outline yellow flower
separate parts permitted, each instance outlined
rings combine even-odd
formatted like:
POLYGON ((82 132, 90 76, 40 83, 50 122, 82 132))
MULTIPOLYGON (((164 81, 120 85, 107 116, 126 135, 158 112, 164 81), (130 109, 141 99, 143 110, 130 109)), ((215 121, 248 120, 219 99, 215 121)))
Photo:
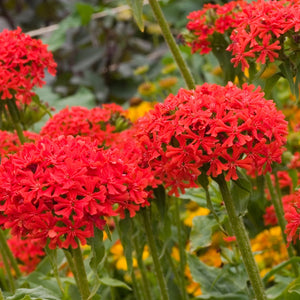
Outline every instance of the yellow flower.
POLYGON ((255 255, 255 259, 262 275, 267 273, 267 270, 271 269, 274 266, 288 259, 288 255, 286 247, 282 239, 281 230, 279 226, 278 226, 265 230, 258 234, 255 238, 251 240, 252 252, 259 252, 255 255))
POLYGON ((127 21, 131 19, 132 17, 132 13, 130 9, 127 9, 123 10, 117 13, 116 17, 118 21, 127 21))
POLYGON ((143 95, 144 96, 148 96, 153 95, 156 91, 156 87, 154 83, 150 82, 145 82, 143 83, 138 86, 138 90, 139 94, 143 95))
POLYGON ((155 23, 151 23, 147 25, 146 29, 147 33, 151 34, 152 35, 160 35, 162 34, 161 29, 159 25, 155 23))
POLYGON ((193 281, 189 267, 187 266, 185 269, 185 275, 188 280, 189 284, 186 287, 187 291, 190 295, 197 296, 202 295, 202 292, 199 284, 193 281))
POLYGON ((212 74, 216 76, 220 76, 222 73, 222 68, 219 66, 217 67, 212 70, 212 74))
POLYGON ((180 261, 180 257, 179 250, 177 247, 173 247, 172 250, 171 255, 176 261, 180 261))
POLYGON ((136 106, 129 107, 129 108, 127 111, 126 117, 132 121, 133 122, 134 122, 139 118, 143 116, 150 110, 154 108, 155 103, 152 103, 144 101, 142 102, 136 106))
POLYGON ((261 77, 262 79, 266 79, 270 77, 276 73, 277 72, 277 68, 276 65, 272 64, 273 65, 269 65, 262 74, 261 77))
POLYGON ((144 66, 140 66, 134 70, 134 75, 140 75, 144 74, 149 70, 149 66, 147 65, 142 65, 144 66))
MULTIPOLYGON (((123 247, 120 241, 119 240, 111 247, 110 251, 113 255, 113 259, 116 265, 116 267, 118 270, 122 270, 127 271, 128 269, 126 258, 125 259, 123 247)), ((133 267, 136 267, 137 265, 137 261, 134 257, 133 259, 133 267)))
POLYGON ((177 69, 177 65, 174 63, 170 63, 172 64, 168 64, 162 69, 161 73, 162 71, 162 74, 168 74, 176 70, 177 69))
POLYGON ((199 207, 197 203, 193 201, 190 201, 186 206, 187 210, 186 211, 186 216, 184 220, 184 224, 187 226, 192 227, 192 221, 194 217, 199 216, 204 216, 209 214, 210 212, 210 210, 206 208, 200 207, 199 207))
POLYGON ((210 247, 206 252, 199 257, 202 262, 210 266, 216 267, 220 267, 222 264, 221 256, 219 252, 215 249, 210 247))
POLYGON ((159 80, 159 86, 162 88, 169 88, 173 86, 178 82, 178 78, 176 77, 166 77, 166 78, 159 80))

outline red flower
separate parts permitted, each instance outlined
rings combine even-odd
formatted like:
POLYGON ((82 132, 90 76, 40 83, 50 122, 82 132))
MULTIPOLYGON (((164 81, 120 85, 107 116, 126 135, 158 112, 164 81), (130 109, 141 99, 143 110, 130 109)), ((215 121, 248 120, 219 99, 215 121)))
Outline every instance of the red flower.
MULTIPOLYGON (((114 104, 104 104, 101 108, 97 107, 90 110, 84 107, 77 106, 69 108, 67 107, 56 114, 45 124, 41 130, 41 136, 48 135, 52 137, 57 137, 61 135, 87 136, 93 139, 97 139, 99 143, 108 146, 110 146, 120 130, 117 126, 117 120, 123 119, 126 128, 126 121, 125 115, 126 111, 123 110, 121 106, 114 104)), ((122 131, 125 128, 121 128, 122 131)))
POLYGON ((237 179, 237 168, 243 168, 251 175, 262 174, 270 170, 272 162, 280 162, 283 146, 286 142, 287 124, 282 113, 276 110, 275 103, 271 100, 265 100, 260 89, 254 90, 254 86, 243 85, 241 90, 230 82, 226 87, 219 86, 215 84, 206 84, 199 86, 194 90, 181 89, 177 95, 169 95, 165 102, 157 105, 143 118, 138 121, 136 127, 138 140, 143 146, 143 154, 144 164, 151 166, 157 178, 165 183, 166 187, 172 187, 171 193, 178 195, 178 188, 182 191, 186 188, 196 185, 198 176, 202 171, 214 178, 224 172, 226 176, 226 180, 237 179))
POLYGON ((293 201, 286 205, 285 214, 285 218, 287 222, 285 233, 287 234, 287 239, 288 243, 293 242, 291 241, 295 242, 300 239, 299 238, 300 218, 300 205, 299 198, 300 194, 299 191, 295 192, 293 201))
POLYGON ((279 52, 282 49, 290 51, 289 47, 284 47, 283 43, 287 44, 287 40, 297 38, 299 29, 299 19, 300 3, 296 0, 265 1, 261 0, 248 3, 243 1, 232 1, 222 6, 206 4, 201 11, 193 12, 186 18, 190 19, 187 26, 192 35, 188 37, 187 44, 192 47, 193 52, 200 50, 201 54, 208 53, 211 49, 212 42, 218 39, 218 34, 224 34, 230 38, 230 44, 227 50, 232 52, 233 57, 231 61, 233 62, 235 67, 241 62, 242 69, 249 67, 249 62, 255 59, 256 62, 264 64, 268 61, 273 62, 275 58, 279 58, 279 52))
POLYGON ((13 236, 7 240, 7 242, 14 256, 17 260, 21 271, 28 274, 35 270, 36 267, 41 260, 45 255, 45 253, 41 245, 39 240, 35 239, 31 240, 23 240, 15 236, 13 236))
POLYGON ((132 217, 141 206, 149 205, 148 199, 152 194, 145 189, 153 183, 153 176, 148 168, 141 168, 135 160, 131 159, 121 151, 117 149, 104 150, 98 147, 98 143, 87 138, 67 136, 62 136, 52 140, 47 137, 43 137, 34 144, 24 144, 20 151, 3 159, 0 168, 0 225, 12 229, 12 234, 32 239, 39 238, 44 244, 49 240, 49 247, 77 247, 77 239, 84 245, 87 238, 93 237, 93 225, 102 230, 105 223, 104 217, 120 214, 123 218, 127 209, 132 217))
MULTIPOLYGON (((0 130, 0 157, 6 156, 7 154, 17 152, 20 148, 21 144, 19 140, 18 135, 15 133, 0 130)), ((38 134, 32 132, 24 131, 23 133, 27 140, 28 141, 26 142, 38 140, 39 136, 38 134)))
POLYGON ((55 75, 56 71, 56 63, 54 62, 52 54, 48 51, 46 45, 42 44, 41 40, 36 40, 21 32, 20 28, 13 31, 3 30, 0 34, 0 41, 1 45, 0 52, 0 91, 1 99, 5 100, 14 97, 22 103, 29 104, 34 94, 32 90, 35 86, 40 87, 45 83, 43 79, 45 76, 44 69, 47 68, 50 74, 55 75))

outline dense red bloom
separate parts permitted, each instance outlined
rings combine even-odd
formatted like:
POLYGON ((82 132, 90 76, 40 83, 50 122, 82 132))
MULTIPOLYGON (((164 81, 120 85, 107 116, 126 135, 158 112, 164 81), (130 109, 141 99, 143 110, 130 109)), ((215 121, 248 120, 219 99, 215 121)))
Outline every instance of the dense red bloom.
POLYGON ((16 236, 13 236, 7 240, 7 242, 14 256, 17 260, 21 271, 27 274, 35 270, 36 267, 41 260, 45 255, 43 248, 41 245, 39 240, 35 239, 29 240, 25 240, 21 239, 16 236))
POLYGON ((153 110, 137 122, 137 134, 139 141, 144 147, 144 161, 151 166, 157 177, 165 183, 167 187, 172 187, 171 193, 178 195, 178 188, 182 191, 188 187, 195 186, 200 171, 215 178, 224 171, 227 180, 238 180, 237 168, 244 168, 249 175, 262 174, 270 170, 272 162, 280 162, 287 133, 287 124, 282 113, 276 110, 275 103, 271 100, 265 100, 260 89, 254 90, 254 86, 244 84, 242 90, 229 82, 226 88, 215 84, 205 84, 193 90, 180 89, 177 95, 169 95, 164 103, 156 105, 153 110))
POLYGON ((67 107, 56 114, 45 124, 41 130, 41 135, 48 135, 52 137, 57 137, 61 135, 87 136, 93 139, 97 139, 100 144, 110 145, 116 137, 117 133, 120 129, 117 124, 120 120, 124 121, 122 125, 126 125, 125 112, 121 106, 114 104, 105 104, 101 107, 96 107, 90 110, 84 107, 77 106, 69 108, 67 107))
MULTIPOLYGON (((0 129, 0 157, 6 156, 7 154, 17 152, 19 149, 21 145, 20 141, 17 134, 15 133, 10 132, 6 131, 1 131, 0 129)), ((39 135, 35 133, 26 131, 23 131, 25 138, 26 136, 27 141, 34 141, 38 139, 39 135)))
POLYGON ((190 20, 186 27, 191 31, 192 36, 191 41, 188 41, 188 45, 192 47, 193 52, 200 50, 201 55, 211 50, 211 42, 216 38, 215 33, 223 34, 225 32, 230 38, 230 44, 227 49, 232 52, 233 57, 232 61, 235 67, 241 62, 242 68, 249 67, 249 61, 255 59, 256 62, 264 64, 268 61, 273 62, 275 58, 278 58, 280 50, 290 51, 291 47, 289 47, 286 39, 295 40, 299 39, 300 18, 299 14, 300 8, 300 2, 297 0, 292 0, 268 1, 261 0, 248 3, 245 1, 233 1, 228 3, 223 6, 207 4, 201 11, 191 13, 188 17, 190 20))
POLYGON ((296 242, 300 238, 299 234, 300 234, 299 228, 300 229, 300 201, 300 192, 296 191, 294 194, 294 197, 292 201, 286 205, 285 210, 285 218, 287 222, 285 233, 287 234, 287 239, 288 243, 293 242, 291 241, 296 242))
POLYGON ((3 159, 0 168, 0 225, 12 229, 11 234, 31 238, 37 238, 45 242, 50 239, 49 247, 77 248, 76 237, 82 244, 86 244, 86 239, 93 236, 93 226, 103 229, 105 216, 123 215, 127 209, 132 217, 141 206, 149 205, 147 200, 151 193, 145 189, 152 183, 153 177, 149 169, 139 167, 136 162, 123 155, 118 149, 112 149, 104 150, 98 147, 98 143, 87 138, 67 136, 61 136, 53 140, 48 137, 43 137, 34 144, 25 144, 20 151, 3 159))
POLYGON ((52 53, 47 50, 47 46, 42 43, 41 40, 32 39, 29 35, 22 33, 20 28, 17 29, 12 31, 4 30, 0 33, 0 42, 1 46, 0 51, 0 91, 1 99, 5 100, 14 97, 22 103, 29 104, 34 94, 32 90, 35 86, 40 87, 45 83, 43 79, 45 75, 45 68, 47 68, 50 74, 55 75, 56 71, 56 64, 53 59, 52 53))
MULTIPOLYGON (((263 217, 264 217, 264 222, 266 226, 271 225, 271 226, 275 226, 279 223, 278 222, 274 207, 273 205, 272 205, 268 207, 267 206, 266 211, 263 217)), ((296 199, 296 195, 294 194, 290 194, 282 197, 282 201, 284 212, 288 211, 288 207, 294 203, 296 199)))
POLYGON ((192 33, 193 37, 191 41, 187 41, 187 44, 191 47, 193 52, 200 50, 200 54, 204 54, 208 53, 212 50, 211 45, 212 40, 215 33, 219 34, 223 34, 227 31, 230 31, 237 26, 237 15, 245 4, 245 1, 232 1, 222 6, 214 4, 205 4, 202 10, 192 12, 186 17, 190 20, 187 25, 187 29, 192 33))

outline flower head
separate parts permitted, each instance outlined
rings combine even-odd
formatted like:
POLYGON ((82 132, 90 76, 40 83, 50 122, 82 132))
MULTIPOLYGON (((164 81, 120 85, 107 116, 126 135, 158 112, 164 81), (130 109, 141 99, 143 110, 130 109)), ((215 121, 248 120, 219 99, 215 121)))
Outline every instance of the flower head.
POLYGON ((55 75, 56 71, 56 64, 53 59, 52 53, 47 50, 47 46, 42 43, 41 40, 32 39, 29 35, 22 33, 20 28, 17 29, 12 31, 4 29, 0 34, 0 41, 1 45, 0 52, 0 96, 2 100, 10 99, 14 97, 22 103, 29 104, 34 94, 32 90, 35 86, 40 87, 45 83, 43 79, 45 75, 44 69, 48 69, 50 74, 55 75))
MULTIPOLYGON (((7 154, 16 152, 20 149, 21 145, 20 141, 17 134, 15 133, 10 132, 6 131, 1 131, 0 129, 0 157, 6 156, 7 154)), ((33 132, 25 131, 24 130, 24 135, 27 140, 27 142, 30 141, 34 141, 38 139, 39 135, 33 132)))
POLYGON ((149 170, 140 168, 135 162, 124 155, 117 149, 104 150, 98 147, 97 141, 93 142, 87 138, 67 136, 61 136, 56 139, 43 137, 34 144, 24 144, 20 151, 2 160, 0 175, 0 225, 12 229, 12 234, 33 239, 41 239, 45 244, 48 239, 50 248, 60 247, 65 248, 71 247, 76 248, 78 239, 84 246, 86 239, 93 236, 95 226, 102 230, 105 223, 104 217, 120 214, 123 218, 126 209, 132 217, 139 208, 150 204, 147 200, 150 195, 146 189, 152 176, 149 170))
MULTIPOLYGON (((266 1, 262 0, 249 2, 242 0, 240 1, 232 1, 222 6, 209 4, 204 5, 203 9, 199 11, 193 12, 188 16, 189 21, 187 27, 191 34, 188 44, 192 48, 193 52, 200 50, 201 55, 210 52, 213 47, 213 41, 218 39, 218 34, 226 34, 230 39, 230 44, 227 50, 232 52, 232 61, 235 67, 240 63, 242 66, 242 70, 249 67, 249 62, 254 60, 258 63, 272 62, 279 57, 279 52, 282 50, 288 53, 292 52, 294 46, 290 47, 288 40, 293 44, 293 40, 299 37, 298 30, 299 32, 300 14, 299 16, 300 5, 299 1, 294 0, 266 1)), ((216 47, 221 46, 217 42, 216 47)))
POLYGON ((177 95, 169 95, 165 102, 158 104, 144 117, 137 121, 137 136, 144 149, 144 157, 145 163, 150 165, 158 178, 165 182, 167 187, 172 187, 170 193, 178 194, 178 187, 183 192, 185 188, 195 186, 198 176, 201 172, 205 172, 208 176, 216 177, 225 171, 226 180, 237 179, 237 168, 244 168, 249 175, 262 174, 271 170, 272 162, 280 162, 287 133, 287 124, 282 113, 277 110, 273 101, 264 99, 261 90, 245 84, 241 89, 230 83, 224 87, 213 84, 205 84, 193 90, 180 89, 177 95))
POLYGON ((56 114, 45 124, 41 130, 41 135, 48 135, 52 137, 57 137, 61 135, 87 136, 94 140, 96 139, 100 145, 101 144, 110 145, 116 136, 116 132, 120 130, 119 126, 121 121, 124 120, 123 125, 128 126, 128 122, 125 118, 125 112, 120 105, 113 104, 105 104, 101 107, 96 107, 90 110, 84 107, 77 106, 69 108, 67 107, 56 114))
POLYGON ((21 239, 16 236, 13 236, 7 240, 7 242, 14 256, 18 260, 21 271, 27 274, 35 270, 36 267, 41 260, 46 254, 38 240, 35 239, 31 240, 27 240, 21 239))

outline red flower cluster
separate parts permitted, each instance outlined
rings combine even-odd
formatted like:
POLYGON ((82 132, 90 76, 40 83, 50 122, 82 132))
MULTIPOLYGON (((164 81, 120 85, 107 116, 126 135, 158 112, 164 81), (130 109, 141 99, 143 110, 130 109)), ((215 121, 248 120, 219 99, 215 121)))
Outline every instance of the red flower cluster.
POLYGON ((21 271, 27 274, 33 272, 38 264, 45 255, 43 248, 40 243, 40 241, 35 239, 29 240, 25 240, 21 239, 16 236, 13 236, 7 240, 7 242, 14 256, 17 260, 21 271))
MULTIPOLYGON (((1 131, 0 129, 0 157, 6 156, 7 154, 17 152, 20 148, 21 144, 17 134, 15 133, 10 132, 6 131, 1 131)), ((39 135, 35 133, 26 131, 23 131, 24 135, 27 139, 27 141, 34 141, 38 139, 39 135)))
POLYGON ((166 183, 166 187, 173 187, 169 192, 178 195, 178 187, 183 192, 185 188, 194 186, 200 172, 206 172, 208 176, 216 177, 222 173, 226 172, 226 180, 237 179, 237 168, 245 168, 250 175, 261 174, 271 170, 271 163, 280 162, 287 133, 287 124, 282 113, 276 110, 275 103, 271 100, 265 100, 260 89, 254 90, 254 86, 244 84, 242 90, 230 83, 225 87, 214 84, 205 84, 193 90, 180 89, 177 95, 169 95, 163 104, 158 104, 144 117, 137 122, 137 137, 144 147, 144 161, 150 165, 159 179, 166 183))
POLYGON ((42 44, 41 40, 32 39, 31 37, 21 32, 20 28, 13 31, 5 30, 0 33, 0 42, 1 46, 0 51, 0 91, 1 99, 5 100, 14 97, 22 103, 29 104, 31 101, 33 95, 32 88, 36 86, 41 87, 45 82, 43 81, 44 75, 44 69, 47 68, 50 74, 55 75, 56 71, 56 64, 53 59, 52 53, 49 52, 46 45, 42 44))
POLYGON ((217 4, 205 4, 202 10, 192 12, 186 17, 190 20, 187 25, 187 29, 193 34, 192 41, 187 41, 187 44, 191 47, 193 52, 200 50, 200 54, 207 54, 212 50, 211 43, 213 39, 213 34, 223 34, 227 31, 232 31, 232 29, 236 27, 238 23, 237 17, 240 12, 242 7, 246 5, 245 1, 241 0, 242 1, 232 1, 221 6, 217 4))
MULTIPOLYGON (((285 38, 291 39, 291 43, 298 43, 299 37, 297 34, 300 28, 300 4, 298 0, 293 0, 267 1, 261 0, 248 3, 244 1, 231 2, 223 6, 215 5, 206 5, 203 10, 191 13, 188 18, 192 20, 188 23, 187 27, 197 39, 189 44, 195 53, 199 48, 202 54, 207 53, 211 50, 210 45, 214 32, 223 33, 228 30, 228 36, 231 32, 230 38, 231 42, 227 50, 232 51, 233 58, 232 61, 235 67, 241 62, 242 68, 249 67, 248 61, 252 57, 258 63, 265 64, 267 60, 271 62, 279 56, 279 52, 287 43, 285 38)), ((287 52, 293 46, 288 46, 287 52)))
POLYGON ((95 226, 102 230, 105 223, 103 216, 113 216, 119 214, 122 218, 127 209, 132 217, 139 208, 150 204, 146 201, 150 194, 146 189, 151 184, 153 177, 149 169, 142 169, 134 161, 130 160, 117 149, 104 150, 98 147, 96 141, 93 142, 87 138, 67 136, 61 136, 56 139, 43 137, 34 144, 25 144, 19 152, 3 159, 0 168, 0 224, 5 228, 11 228, 13 235, 27 237, 33 239, 41 239, 45 244, 48 239, 50 248, 60 247, 64 248, 77 247, 76 237, 82 244, 86 244, 86 239, 93 236, 95 226))
MULTIPOLYGON (((271 226, 275 226, 279 223, 278 222, 274 207, 273 205, 272 205, 268 207, 267 206, 266 211, 263 217, 264 219, 264 223, 266 226, 271 225, 271 226)), ((287 212, 290 205, 293 205, 296 199, 295 194, 290 194, 282 197, 282 201, 284 212, 287 212)))
POLYGON ((114 104, 105 104, 101 107, 96 107, 90 110, 84 107, 76 106, 77 107, 65 108, 53 116, 44 126, 41 130, 41 135, 48 135, 52 137, 57 137, 61 135, 87 136, 94 140, 97 139, 100 144, 110 145, 116 137, 116 133, 119 129, 117 124, 118 120, 123 120, 126 124, 125 112, 121 106, 114 104))
POLYGON ((287 235, 287 239, 288 243, 293 242, 291 241, 295 242, 299 240, 300 234, 300 230, 299 232, 300 226, 300 192, 296 191, 293 195, 293 197, 292 201, 285 206, 285 218, 287 222, 287 224, 285 232, 287 235))

